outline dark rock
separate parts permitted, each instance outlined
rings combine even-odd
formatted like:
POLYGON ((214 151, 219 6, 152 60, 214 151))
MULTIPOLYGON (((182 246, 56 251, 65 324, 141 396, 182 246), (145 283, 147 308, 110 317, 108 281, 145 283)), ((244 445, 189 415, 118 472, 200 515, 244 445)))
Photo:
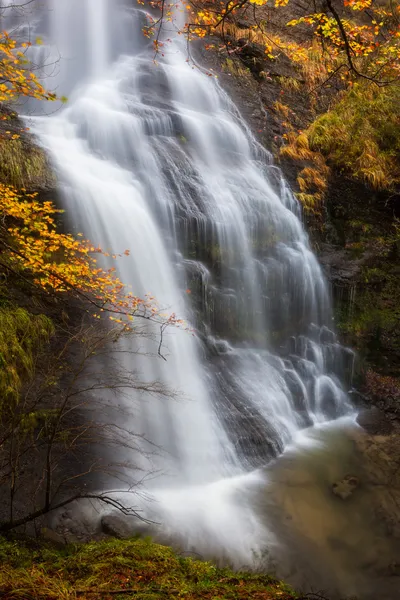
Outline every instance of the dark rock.
POLYGON ((134 534, 132 526, 128 518, 115 514, 111 514, 102 517, 101 522, 101 526, 102 532, 107 535, 121 539, 126 539, 132 537, 134 534))
POLYGON ((237 44, 240 49, 238 56, 242 61, 249 69, 253 75, 257 80, 261 77, 261 73, 264 72, 265 62, 265 53, 261 47, 245 39, 242 38, 238 40, 237 44))
POLYGON ((334 332, 327 327, 326 326, 322 326, 319 333, 320 333, 320 342, 324 344, 331 343, 335 343, 336 339, 336 336, 334 332))
POLYGON ((378 408, 372 407, 371 409, 365 410, 359 413, 356 420, 358 424, 366 430, 369 434, 374 435, 390 434, 393 430, 393 425, 386 414, 378 408))
POLYGON ((341 285, 350 285, 357 281, 362 267, 365 261, 369 258, 370 254, 366 253, 362 257, 356 260, 351 258, 350 254, 345 249, 339 248, 332 244, 325 243, 320 245, 319 259, 323 266, 329 278, 334 284, 341 285))
POLYGON ((345 500, 349 498, 359 486, 359 480, 357 477, 350 475, 346 475, 341 481, 335 482, 332 486, 332 490, 334 494, 338 496, 342 499, 345 500))

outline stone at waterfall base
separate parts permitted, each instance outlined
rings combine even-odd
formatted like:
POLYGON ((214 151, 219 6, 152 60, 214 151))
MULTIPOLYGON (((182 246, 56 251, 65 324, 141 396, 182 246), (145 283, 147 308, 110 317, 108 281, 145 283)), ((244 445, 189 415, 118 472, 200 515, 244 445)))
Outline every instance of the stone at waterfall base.
POLYGON ((126 515, 115 513, 111 514, 105 515, 101 518, 101 532, 106 535, 120 539, 128 539, 136 535, 148 533, 148 525, 133 517, 130 517, 126 515))
POLYGON ((350 475, 346 475, 343 479, 339 481, 332 484, 332 490, 334 494, 338 496, 343 500, 347 500, 354 492, 359 486, 360 482, 358 478, 354 476, 350 475))

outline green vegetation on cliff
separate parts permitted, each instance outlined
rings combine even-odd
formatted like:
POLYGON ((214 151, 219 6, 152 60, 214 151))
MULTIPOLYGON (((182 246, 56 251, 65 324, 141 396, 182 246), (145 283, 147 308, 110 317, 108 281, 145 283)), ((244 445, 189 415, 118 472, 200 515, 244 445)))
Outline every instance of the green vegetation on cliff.
MULTIPOLYGON (((37 190, 51 188, 55 186, 55 178, 49 166, 47 158, 43 150, 29 141, 27 137, 14 139, 5 137, 0 137, 0 182, 9 185, 19 188, 33 189, 37 190)), ((16 132, 21 124, 18 119, 13 119, 17 124, 16 132)), ((10 123, 6 122, 3 128, 11 127, 10 123)))
POLYGON ((4 540, 0 542, 0 562, 2 566, 0 577, 0 596, 8 599, 63 600, 94 598, 111 599, 134 598, 144 600, 152 600, 180 598, 187 600, 293 600, 297 598, 288 586, 267 575, 232 571, 218 568, 209 563, 178 555, 170 548, 156 544, 147 539, 109 540, 76 546, 69 546, 59 550, 49 546, 37 546, 32 542, 28 545, 4 540))
POLYGON ((339 102, 333 106, 331 110, 317 118, 307 131, 310 149, 321 153, 328 161, 330 165, 346 171, 355 178, 364 181, 375 189, 388 189, 400 181, 400 92, 398 86, 391 86, 382 88, 363 83, 355 85, 353 89, 345 94, 339 102))
MULTIPOLYGON (((280 150, 281 156, 297 162, 299 170, 297 181, 299 190, 297 196, 307 212, 321 215, 323 203, 326 198, 330 174, 332 171, 361 182, 370 190, 385 190, 393 194, 400 182, 400 92, 398 86, 378 87, 364 82, 355 84, 352 89, 332 97, 330 110, 317 114, 305 130, 297 133, 293 124, 287 122, 286 143, 280 150)), ((289 110, 288 106, 278 103, 281 110, 289 110)))
POLYGON ((0 288, 0 415, 4 410, 9 411, 14 404, 18 403, 23 381, 29 379, 34 373, 34 363, 41 346, 47 342, 53 332, 53 326, 51 321, 46 315, 33 315, 21 307, 15 306, 1 306, 3 292, 0 288))

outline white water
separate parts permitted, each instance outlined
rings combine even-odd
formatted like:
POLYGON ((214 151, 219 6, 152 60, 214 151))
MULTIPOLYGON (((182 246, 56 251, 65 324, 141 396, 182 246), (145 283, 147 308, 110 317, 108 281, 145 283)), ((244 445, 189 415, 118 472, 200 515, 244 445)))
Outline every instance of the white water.
MULTIPOLYGON (((260 147, 215 79, 188 64, 185 41, 174 33, 175 25, 166 23, 160 39, 171 38, 155 66, 152 48, 140 31, 146 21, 145 11, 126 0, 50 0, 33 4, 29 26, 47 42, 34 56, 36 63, 52 65, 41 69, 49 86, 70 97, 67 106, 49 118, 35 119, 34 127, 53 162, 59 178, 62 201, 75 227, 101 246, 118 253, 130 248, 130 257, 118 261, 118 276, 138 295, 151 294, 167 312, 174 312, 198 327, 198 336, 170 329, 163 349, 167 359, 141 356, 133 364, 147 382, 158 381, 180 393, 180 401, 152 398, 132 409, 132 400, 120 399, 131 416, 129 426, 163 449, 153 465, 163 473, 151 485, 156 501, 148 513, 162 522, 164 535, 176 532, 185 547, 205 551, 203 544, 241 564, 252 561, 252 551, 261 551, 267 537, 251 507, 250 495, 264 480, 255 469, 284 448, 302 428, 349 413, 349 402, 341 384, 348 357, 335 339, 328 288, 301 223, 299 207, 264 149, 260 147)), ((139 340, 142 351, 156 353, 156 345, 139 340)))

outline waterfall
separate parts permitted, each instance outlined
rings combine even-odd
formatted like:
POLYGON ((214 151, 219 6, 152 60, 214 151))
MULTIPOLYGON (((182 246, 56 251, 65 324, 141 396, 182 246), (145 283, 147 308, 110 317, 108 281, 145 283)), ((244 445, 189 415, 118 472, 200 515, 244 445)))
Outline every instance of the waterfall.
MULTIPOLYGON (((164 349, 167 360, 144 355, 135 359, 135 367, 146 381, 159 381, 180 394, 177 401, 154 398, 138 404, 131 412, 132 426, 162 449, 157 466, 162 473, 152 486, 159 503, 153 509, 168 531, 177 528, 190 548, 203 548, 200 538, 213 537, 224 550, 239 553, 242 561, 257 547, 257 520, 248 506, 247 493, 259 480, 256 470, 283 450, 302 429, 348 413, 351 409, 342 383, 347 357, 333 330, 329 290, 301 221, 301 210, 267 151, 258 144, 219 82, 188 60, 186 41, 176 33, 176 24, 165 22, 160 36, 165 45, 155 64, 153 45, 141 33, 147 22, 146 7, 136 7, 129 0, 49 0, 32 4, 30 26, 45 42, 35 57, 36 63, 58 59, 50 77, 48 67, 41 67, 46 85, 69 97, 68 104, 50 117, 35 117, 32 126, 52 160, 58 176, 62 202, 75 227, 100 246, 118 253, 130 248, 130 255, 117 261, 118 276, 139 296, 151 294, 162 307, 186 319, 197 331, 196 337, 185 331, 169 330, 164 349)), ((155 353, 151 340, 143 353, 155 353)))

